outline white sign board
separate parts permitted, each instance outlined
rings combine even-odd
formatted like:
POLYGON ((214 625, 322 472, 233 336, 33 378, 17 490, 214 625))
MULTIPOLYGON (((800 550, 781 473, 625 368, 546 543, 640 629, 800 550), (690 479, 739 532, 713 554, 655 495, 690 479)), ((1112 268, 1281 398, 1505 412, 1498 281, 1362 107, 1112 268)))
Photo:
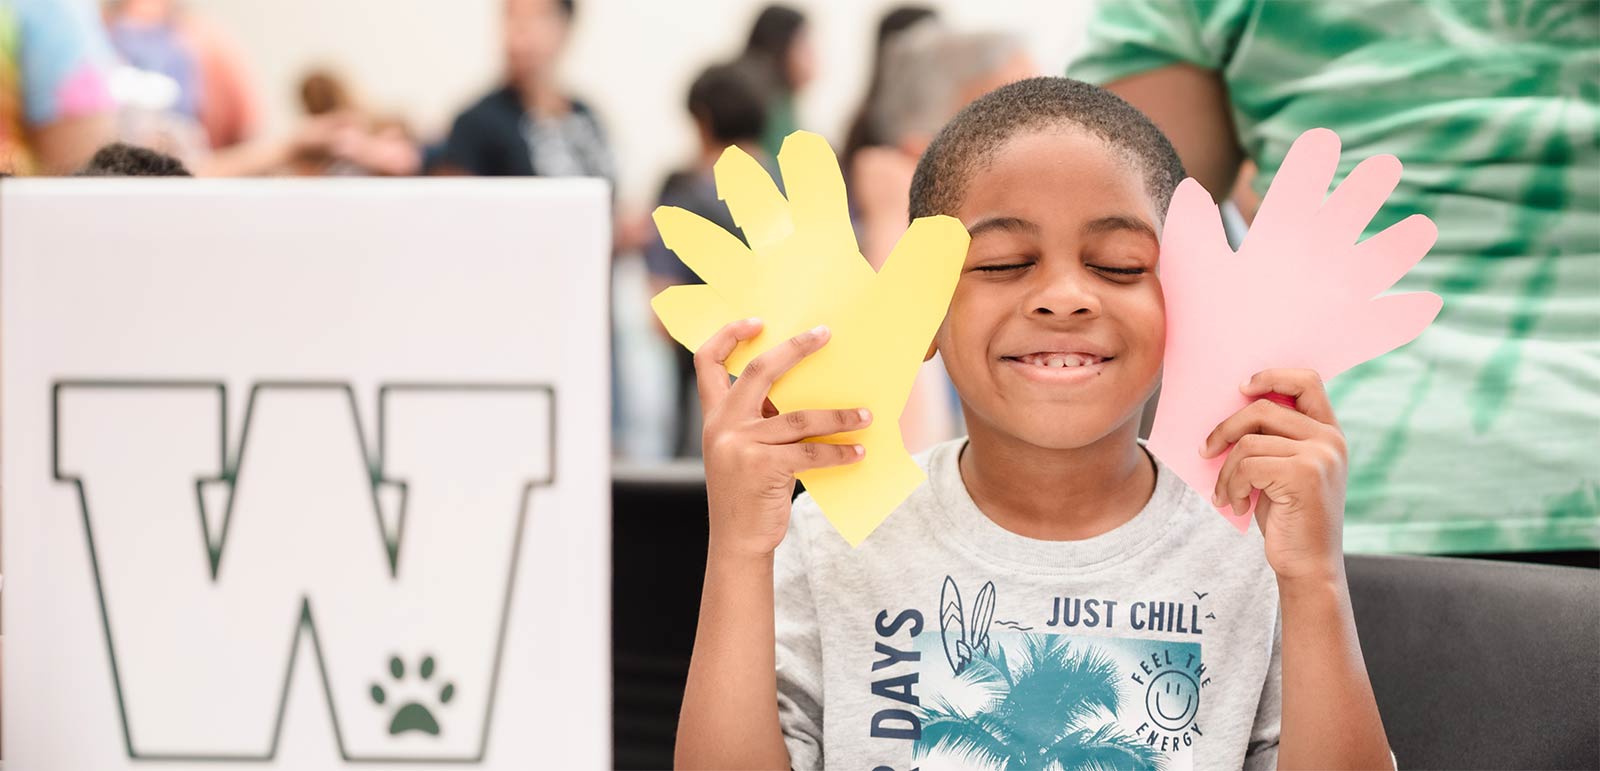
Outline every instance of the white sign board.
POLYGON ((0 185, 0 498, 3 514, 3 718, 5 769, 602 768, 610 765, 608 380, 607 361, 608 188, 600 181, 380 181, 7 180, 0 185))

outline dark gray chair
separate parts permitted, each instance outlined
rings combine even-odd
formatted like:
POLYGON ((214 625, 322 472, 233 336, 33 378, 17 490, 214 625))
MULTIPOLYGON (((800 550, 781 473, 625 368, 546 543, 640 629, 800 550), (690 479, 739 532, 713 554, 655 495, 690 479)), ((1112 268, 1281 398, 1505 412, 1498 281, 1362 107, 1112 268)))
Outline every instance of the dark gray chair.
POLYGON ((691 466, 615 470, 613 486, 613 617, 612 622, 614 767, 622 770, 671 768, 678 717, 697 623, 707 544, 707 501, 703 472, 697 463, 691 466))
MULTIPOLYGON (((1455 559, 1350 555, 1347 568, 1359 636, 1390 742, 1402 768, 1600 769, 1600 570, 1455 559)), ((676 724, 697 619, 706 545, 706 501, 703 477, 697 465, 672 468, 617 471, 613 487, 613 619, 614 758, 617 769, 670 768, 676 724)))
POLYGON ((1359 638, 1391 746, 1402 769, 1600 769, 1600 570, 1443 558, 1350 555, 1345 560, 1359 638))

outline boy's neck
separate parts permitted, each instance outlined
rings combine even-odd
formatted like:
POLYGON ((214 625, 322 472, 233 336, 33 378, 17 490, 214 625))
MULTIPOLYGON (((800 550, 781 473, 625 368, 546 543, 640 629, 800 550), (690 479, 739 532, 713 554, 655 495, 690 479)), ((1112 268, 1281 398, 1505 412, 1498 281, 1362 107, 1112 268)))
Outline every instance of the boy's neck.
POLYGON ((1156 475, 1153 462, 1137 442, 1137 420, 1084 447, 1065 450, 1048 450, 972 425, 968 444, 959 461, 961 477, 979 510, 1002 528, 1026 537, 1042 540, 1081 540, 1108 532, 1134 518, 1154 494, 1156 475))

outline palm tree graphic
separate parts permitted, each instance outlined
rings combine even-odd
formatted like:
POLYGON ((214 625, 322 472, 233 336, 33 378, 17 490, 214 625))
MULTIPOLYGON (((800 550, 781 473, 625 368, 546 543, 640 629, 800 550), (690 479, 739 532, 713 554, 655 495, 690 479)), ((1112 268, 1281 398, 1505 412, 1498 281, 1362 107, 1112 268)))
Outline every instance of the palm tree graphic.
POLYGON ((958 680, 985 693, 983 706, 968 713, 940 695, 922 709, 922 733, 913 751, 917 758, 944 751, 971 765, 1000 769, 1119 771, 1158 771, 1164 767, 1165 757, 1123 730, 1117 721, 1121 675, 1111 658, 1095 647, 1074 647, 1061 635, 1021 634, 1019 657, 1009 658, 1004 647, 994 642, 992 655, 979 648, 971 649, 971 657, 958 675, 958 680))

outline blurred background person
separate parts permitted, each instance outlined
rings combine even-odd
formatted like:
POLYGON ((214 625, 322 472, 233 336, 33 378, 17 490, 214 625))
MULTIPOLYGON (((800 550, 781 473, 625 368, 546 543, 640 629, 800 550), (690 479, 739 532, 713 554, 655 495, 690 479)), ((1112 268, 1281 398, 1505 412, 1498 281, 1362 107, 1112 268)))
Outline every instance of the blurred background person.
POLYGON ((180 18, 180 28, 194 51, 199 66, 201 91, 199 106, 199 117, 212 149, 228 148, 246 141, 258 134, 261 121, 260 96, 243 54, 234 39, 209 19, 186 7, 180 18))
POLYGON ((99 148, 114 137, 114 104, 108 84, 113 58, 101 27, 89 7, 60 0, 0 0, 0 172, 15 174, 64 174, 78 168, 99 148))
MULTIPOLYGON (((365 166, 340 159, 334 145, 339 142, 348 154, 375 154, 354 136, 349 115, 311 117, 280 137, 256 137, 257 98, 238 53, 230 40, 186 5, 173 0, 113 0, 104 4, 106 29, 121 63, 112 77, 112 90, 118 102, 118 134, 123 142, 173 156, 202 176, 264 176, 290 174, 363 173, 365 166)), ((399 162, 393 173, 415 173, 418 161, 399 162)), ((378 158, 395 165, 393 158, 378 158)))
MULTIPOLYGON (((614 157, 598 118, 583 101, 569 94, 560 81, 559 62, 569 40, 576 9, 574 0, 503 0, 504 83, 458 115, 442 147, 425 164, 430 173, 442 175, 576 177, 603 177, 612 187, 614 204, 617 179, 614 157)), ((613 255, 637 253, 650 232, 647 217, 631 212, 620 214, 614 205, 612 234, 613 255)), ((611 348, 612 434, 615 447, 628 427, 620 396, 624 374, 617 351, 622 347, 613 335, 611 348)))
POLYGON ((769 5, 759 13, 751 29, 741 60, 764 79, 767 96, 767 123, 762 139, 762 145, 770 156, 776 156, 785 137, 800 127, 797 119, 796 98, 814 78, 816 73, 816 53, 810 38, 806 18, 800 11, 786 5, 769 5))
POLYGON ((315 116, 333 114, 354 108, 355 101, 344 79, 332 71, 316 67, 308 73, 301 80, 298 91, 300 105, 306 115, 315 116))
POLYGON ((436 173, 487 176, 593 176, 615 181, 614 159, 599 122, 584 102, 568 94, 559 81, 558 63, 569 38, 575 10, 574 0, 504 0, 503 20, 505 65, 505 82, 459 115, 454 122, 444 145, 430 165, 436 173))
POLYGON ((105 28, 121 63, 113 78, 113 91, 119 104, 119 135, 124 141, 164 151, 194 163, 204 163, 212 151, 237 146, 254 136, 259 114, 258 99, 233 41, 189 7, 174 0, 112 0, 104 5, 105 28))
POLYGON ((924 21, 936 20, 937 14, 932 8, 918 5, 906 5, 892 8, 881 17, 876 28, 875 41, 866 91, 850 122, 839 156, 841 168, 848 173, 852 169, 856 153, 864 147, 882 146, 891 142, 878 134, 870 117, 871 108, 879 99, 883 91, 884 61, 888 45, 898 34, 924 21))
POLYGON ((117 0, 104 5, 106 31, 120 61, 112 79, 112 89, 118 103, 118 137, 124 141, 200 164, 209 156, 210 143, 200 119, 202 92, 199 60, 195 50, 179 30, 175 3, 171 0, 117 0))
MULTIPOLYGON (((942 126, 969 102, 999 86, 1034 75, 1038 69, 1018 38, 1001 32, 957 32, 928 19, 892 38, 883 55, 881 92, 869 107, 868 120, 880 144, 861 148, 856 154, 848 177, 854 181, 851 193, 857 207, 861 251, 875 269, 881 269, 909 220, 909 187, 918 159, 942 126)), ((915 453, 960 433, 959 403, 937 356, 921 368, 900 422, 907 449, 915 453)))
POLYGON ((295 172, 304 175, 349 176, 406 176, 418 173, 422 166, 422 152, 414 134, 403 119, 370 111, 353 95, 352 90, 341 77, 330 71, 319 69, 311 72, 301 81, 299 93, 307 121, 324 123, 327 134, 325 145, 294 159, 295 172))
POLYGON ((1440 235, 1429 256, 1402 278, 1393 291, 1433 290, 1445 300, 1438 320, 1413 343, 1338 377, 1328 388, 1351 447, 1345 543, 1349 550, 1427 553, 1549 552, 1549 560, 1600 565, 1600 251, 1600 3, 1538 0, 1514 4, 1413 0, 1354 3, 1215 3, 1178 13, 1168 0, 1102 2, 1089 26, 1089 48, 1069 72, 1104 85, 1149 114, 1171 139, 1187 170, 1219 200, 1226 199, 1244 162, 1254 162, 1254 192, 1264 194, 1293 139, 1314 126, 1333 128, 1344 140, 1339 179, 1362 158, 1392 152, 1405 162, 1405 176, 1367 230, 1370 235, 1417 212, 1433 218, 1440 235))
MULTIPOLYGON (((698 215, 743 239, 728 209, 717 193, 712 167, 727 147, 737 146, 775 173, 773 160, 760 145, 768 115, 761 79, 743 62, 710 66, 695 79, 688 92, 687 107, 699 137, 699 151, 692 164, 667 176, 659 197, 659 205, 679 207, 698 215)), ((674 364, 677 414, 673 429, 672 452, 675 457, 699 456, 701 429, 692 352, 670 341, 674 364)), ((650 292, 652 296, 672 285, 703 283, 667 246, 657 233, 646 245, 643 254, 650 276, 650 292)))
POLYGON ((876 266, 880 265, 904 230, 907 219, 910 181, 919 157, 945 122, 969 102, 997 87, 1036 74, 1038 69, 1019 39, 1005 32, 964 32, 946 28, 933 21, 923 21, 890 41, 884 56, 881 92, 868 109, 868 121, 878 142, 858 151, 849 170, 860 212, 863 253, 876 266))
POLYGON ((93 155, 88 164, 74 175, 78 177, 188 177, 193 176, 178 159, 150 149, 121 143, 113 143, 102 148, 93 155))

